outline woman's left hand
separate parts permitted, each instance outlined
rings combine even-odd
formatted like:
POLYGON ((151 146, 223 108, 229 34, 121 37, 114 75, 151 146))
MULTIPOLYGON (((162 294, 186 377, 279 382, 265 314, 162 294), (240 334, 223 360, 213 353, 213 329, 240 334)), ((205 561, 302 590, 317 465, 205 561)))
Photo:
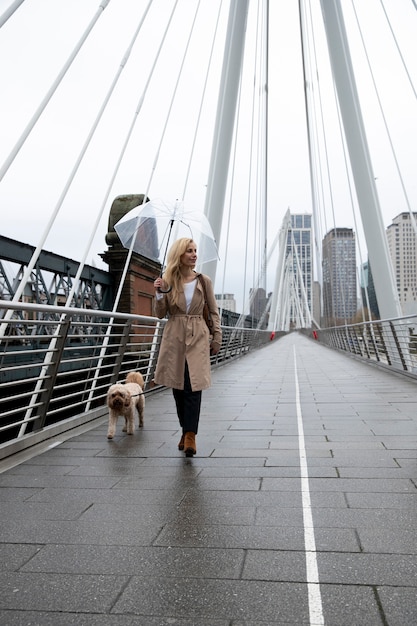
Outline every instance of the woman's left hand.
POLYGON ((217 355, 220 350, 220 346, 221 347, 218 343, 213 341, 210 345, 210 354, 213 355, 217 355))

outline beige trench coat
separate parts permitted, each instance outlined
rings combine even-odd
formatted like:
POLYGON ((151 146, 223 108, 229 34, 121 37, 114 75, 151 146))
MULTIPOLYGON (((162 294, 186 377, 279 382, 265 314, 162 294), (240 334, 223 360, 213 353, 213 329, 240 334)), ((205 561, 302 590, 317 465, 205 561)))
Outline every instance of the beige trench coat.
POLYGON ((174 306, 170 301, 170 293, 166 294, 160 299, 155 298, 154 307, 156 316, 161 319, 168 314, 168 320, 164 329, 154 379, 155 383, 176 389, 184 389, 184 376, 185 360, 188 365, 192 390, 197 391, 207 389, 211 383, 210 350, 210 342, 217 344, 220 348, 222 336, 218 308, 210 278, 204 274, 207 296, 207 301, 214 323, 214 330, 212 340, 203 316, 204 294, 200 280, 197 281, 188 313, 186 313, 185 293, 180 294, 179 306, 174 306))

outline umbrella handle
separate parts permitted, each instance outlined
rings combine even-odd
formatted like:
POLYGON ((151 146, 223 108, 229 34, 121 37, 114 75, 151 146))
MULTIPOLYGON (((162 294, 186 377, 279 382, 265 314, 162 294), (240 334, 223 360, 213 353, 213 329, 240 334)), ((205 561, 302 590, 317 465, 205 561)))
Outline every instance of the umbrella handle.
MULTIPOLYGON (((165 262, 167 254, 169 242, 174 222, 174 218, 170 220, 168 236, 163 259, 161 267, 160 277, 162 277, 163 269, 164 265, 165 267, 165 262)), ((158 292, 163 293, 165 294, 170 292, 172 290, 172 286, 167 289, 168 290, 163 290, 160 288, 158 288, 158 292)))

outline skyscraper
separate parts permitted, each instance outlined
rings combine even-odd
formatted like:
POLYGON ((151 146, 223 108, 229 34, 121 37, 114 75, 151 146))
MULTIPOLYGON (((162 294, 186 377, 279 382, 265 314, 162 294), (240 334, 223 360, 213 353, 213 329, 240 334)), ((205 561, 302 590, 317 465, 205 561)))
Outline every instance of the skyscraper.
MULTIPOLYGON (((394 271, 399 298, 404 315, 414 314, 417 313, 417 237, 414 231, 411 217, 409 212, 403 212, 394 218, 391 225, 387 229, 387 239, 394 271)), ((417 213, 413 213, 415 221, 417 219, 417 213)))
POLYGON ((360 275, 360 282, 362 306, 367 309, 369 308, 371 313, 376 319, 380 318, 379 310, 376 295, 370 263, 369 260, 362 264, 360 275))
MULTIPOLYGON (((286 249, 286 259, 291 263, 293 276, 298 279, 294 281, 298 294, 298 302, 304 303, 308 306, 309 316, 305 316, 306 319, 312 315, 312 287, 313 283, 312 254, 312 233, 311 222, 312 218, 311 214, 291 214, 291 230, 288 231, 286 249)), ((291 319, 296 317, 295 312, 292 312, 291 319)))
POLYGON ((334 228, 325 235, 323 242, 322 262, 323 266, 323 321, 325 326, 337 325, 350 320, 355 316, 357 309, 356 251, 355 235, 351 228, 334 228))

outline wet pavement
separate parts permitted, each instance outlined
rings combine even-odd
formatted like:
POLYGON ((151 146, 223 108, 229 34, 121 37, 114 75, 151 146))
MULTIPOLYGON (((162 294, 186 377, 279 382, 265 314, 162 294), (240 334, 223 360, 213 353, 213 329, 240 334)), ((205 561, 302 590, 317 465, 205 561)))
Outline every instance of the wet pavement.
POLYGON ((120 419, 115 440, 107 441, 107 419, 102 420, 92 429, 80 429, 70 438, 50 441, 37 449, 0 463, 0 624, 7 626, 131 626, 240 626, 324 624, 331 626, 414 626, 417 622, 417 382, 363 363, 295 333, 214 371, 212 388, 204 392, 196 458, 188 459, 176 448, 180 436, 170 389, 146 398, 145 427, 129 437, 123 433, 120 419))

